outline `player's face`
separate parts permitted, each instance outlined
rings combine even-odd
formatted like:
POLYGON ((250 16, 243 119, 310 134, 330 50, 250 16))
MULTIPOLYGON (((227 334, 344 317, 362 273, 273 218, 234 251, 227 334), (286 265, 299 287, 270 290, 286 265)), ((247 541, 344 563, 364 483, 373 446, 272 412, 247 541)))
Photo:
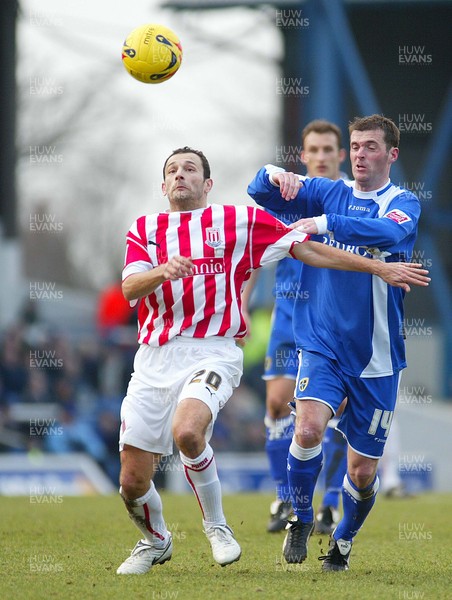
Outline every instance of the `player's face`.
POLYGON ((319 133, 312 131, 305 138, 301 155, 302 162, 306 165, 308 177, 325 177, 334 180, 340 178, 340 165, 343 161, 345 157, 345 151, 339 148, 337 136, 331 132, 319 133))
POLYGON ((397 160, 398 154, 398 148, 393 148, 387 149, 384 140, 384 132, 380 129, 367 131, 352 131, 350 138, 350 157, 353 175, 356 182, 357 189, 364 191, 369 191, 377 189, 383 186, 388 181, 391 164, 397 160))
POLYGON ((207 195, 212 186, 212 179, 204 179, 203 166, 200 157, 192 153, 186 154, 177 154, 171 157, 168 161, 165 168, 165 178, 162 187, 163 194, 168 196, 171 208, 175 210, 191 210, 205 206, 207 195))

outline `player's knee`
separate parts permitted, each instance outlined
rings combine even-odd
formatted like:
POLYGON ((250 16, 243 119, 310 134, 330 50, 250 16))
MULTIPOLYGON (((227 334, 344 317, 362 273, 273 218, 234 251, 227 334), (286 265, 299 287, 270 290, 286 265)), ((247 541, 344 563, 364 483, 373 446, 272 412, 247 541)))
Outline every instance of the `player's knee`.
POLYGON ((287 401, 279 396, 274 394, 268 394, 266 401, 266 409, 268 416, 272 419, 277 419, 281 418, 290 414, 290 410, 287 405, 287 401))
POLYGON ((376 473, 376 468, 373 464, 369 463, 363 463, 352 466, 349 466, 348 471, 349 476, 355 486, 359 489, 363 489, 370 485, 374 481, 376 473))
POLYGON ((173 437, 178 448, 185 454, 189 456, 196 452, 203 440, 203 436, 189 423, 179 423, 173 427, 173 437))
POLYGON ((324 431, 320 424, 313 422, 307 422, 297 418, 295 429, 295 440, 298 445, 304 448, 311 448, 321 443, 322 441, 324 431))
POLYGON ((133 500, 140 497, 146 493, 149 488, 150 484, 149 480, 146 481, 144 477, 138 472, 121 471, 120 477, 121 495, 128 500, 133 500))

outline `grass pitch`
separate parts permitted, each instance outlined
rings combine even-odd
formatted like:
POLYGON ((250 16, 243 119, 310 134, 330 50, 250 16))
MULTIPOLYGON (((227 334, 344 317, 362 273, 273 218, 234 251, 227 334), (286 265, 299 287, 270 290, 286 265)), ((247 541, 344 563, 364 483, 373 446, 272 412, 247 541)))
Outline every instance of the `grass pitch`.
POLYGON ((452 494, 426 494, 416 498, 391 500, 379 498, 367 522, 356 539, 352 552, 350 571, 342 573, 322 573, 318 556, 328 548, 326 536, 312 536, 310 543, 310 554, 303 565, 287 565, 282 557, 281 550, 284 534, 268 534, 265 530, 271 497, 267 495, 243 494, 224 497, 225 512, 243 551, 241 560, 223 569, 213 561, 209 544, 201 530, 201 516, 194 497, 163 494, 164 516, 174 536, 174 553, 171 561, 153 568, 150 573, 142 576, 116 576, 116 568, 127 556, 140 536, 128 518, 119 496, 78 498, 63 497, 59 502, 30 503, 30 498, 0 498, 1 531, 0 599, 63 600, 120 600, 199 600, 263 600, 412 599, 435 600, 452 598, 452 521, 451 516, 452 494))

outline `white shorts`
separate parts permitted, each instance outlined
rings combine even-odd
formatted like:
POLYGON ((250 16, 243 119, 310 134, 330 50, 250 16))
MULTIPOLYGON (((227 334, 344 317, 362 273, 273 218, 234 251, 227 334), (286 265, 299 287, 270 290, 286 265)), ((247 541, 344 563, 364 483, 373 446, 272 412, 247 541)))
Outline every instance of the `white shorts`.
POLYGON ((121 409, 121 421, 119 447, 121 451, 125 444, 158 454, 167 455, 173 453, 172 422, 173 416, 178 403, 185 398, 195 398, 204 402, 213 414, 206 436, 208 442, 212 434, 214 423, 218 414, 232 394, 234 388, 239 385, 243 367, 243 353, 232 338, 215 337, 211 338, 192 338, 177 336, 161 347, 154 347, 144 344, 139 347, 134 360, 134 368, 121 409))

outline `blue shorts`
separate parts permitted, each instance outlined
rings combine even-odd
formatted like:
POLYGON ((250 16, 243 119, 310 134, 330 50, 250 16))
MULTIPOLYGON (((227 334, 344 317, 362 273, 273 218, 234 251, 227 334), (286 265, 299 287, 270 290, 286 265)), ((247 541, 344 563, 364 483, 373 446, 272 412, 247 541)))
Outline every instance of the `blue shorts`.
POLYGON ((282 302, 276 301, 274 307, 272 315, 272 328, 266 354, 263 379, 267 380, 280 377, 296 380, 298 369, 298 357, 294 337, 292 323, 292 314, 293 302, 282 302))
POLYGON ((297 400, 310 399, 316 400, 329 406, 334 415, 344 397, 348 398, 346 406, 337 426, 338 430, 344 434, 350 447, 357 453, 370 458, 381 458, 391 425, 396 402, 400 378, 400 372, 385 377, 369 378, 351 377, 342 371, 337 361, 317 353, 302 351, 300 355, 300 362, 295 393, 297 400))

